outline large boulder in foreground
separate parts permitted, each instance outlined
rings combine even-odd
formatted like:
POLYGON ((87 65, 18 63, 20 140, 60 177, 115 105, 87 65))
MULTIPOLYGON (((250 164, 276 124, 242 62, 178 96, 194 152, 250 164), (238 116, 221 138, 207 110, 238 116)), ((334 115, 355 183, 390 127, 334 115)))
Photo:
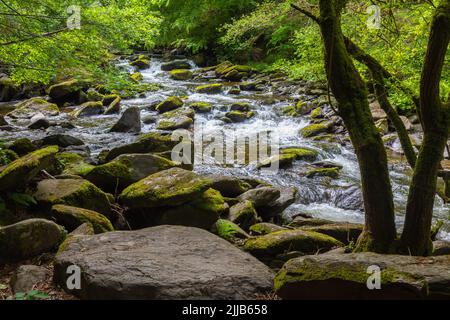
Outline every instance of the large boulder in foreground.
POLYGON ((196 173, 179 168, 172 168, 154 174, 130 186, 123 191, 120 197, 121 203, 131 208, 151 208, 169 206, 178 206, 193 200, 197 197, 205 192, 211 186, 212 181, 208 179, 200 177, 196 173))
POLYGON ((54 222, 42 219, 29 219, 15 224, 4 227, 0 227, 0 264, 3 263, 31 258, 43 253, 49 252, 56 248, 64 239, 66 233, 64 229, 56 224, 54 222))
POLYGON ((450 298, 450 256, 430 257, 418 257, 391 255, 381 255, 373 253, 335 254, 328 254, 302 257, 288 261, 279 272, 275 279, 275 288, 278 295, 284 299, 397 299, 450 298), (378 266, 381 270, 381 290, 369 290, 367 286, 368 277, 373 273, 368 273, 369 266, 378 266))
POLYGON ((38 150, 14 161, 8 165, 0 168, 0 192, 8 191, 12 191, 24 186, 40 172, 53 166, 55 161, 55 156, 58 151, 58 146, 51 146, 46 148, 38 150))
POLYGON ((111 213, 110 203, 106 194, 87 180, 79 179, 46 179, 48 180, 43 180, 38 183, 37 190, 34 196, 38 202, 42 205, 50 207, 54 205, 59 204, 82 208, 95 211, 109 217, 111 213))
POLYGON ((81 268, 81 289, 71 292, 82 299, 214 299, 222 300, 249 299, 271 291, 273 275, 268 268, 251 256, 209 232, 195 228, 175 226, 161 226, 137 231, 115 232, 93 236, 84 236, 73 238, 57 255, 55 261, 54 280, 65 289, 68 275, 67 266, 76 265, 81 268))

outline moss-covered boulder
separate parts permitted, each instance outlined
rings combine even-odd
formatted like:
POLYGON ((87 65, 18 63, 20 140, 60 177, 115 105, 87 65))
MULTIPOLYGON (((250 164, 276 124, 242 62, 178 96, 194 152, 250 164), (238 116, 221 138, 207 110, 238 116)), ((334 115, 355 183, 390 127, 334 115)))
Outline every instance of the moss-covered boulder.
POLYGON ((176 60, 172 61, 165 63, 162 64, 161 69, 164 71, 168 71, 184 69, 190 69, 192 68, 190 64, 187 60, 176 60))
POLYGON ((123 154, 148 153, 154 153, 170 151, 180 142, 176 141, 172 141, 171 135, 164 133, 155 132, 141 135, 136 142, 118 147, 111 150, 105 155, 105 161, 108 162, 123 154))
POLYGON ((34 197, 42 206, 50 208, 54 205, 59 204, 87 209, 98 212, 108 217, 111 217, 111 206, 107 194, 88 181, 83 179, 47 179, 39 182, 34 197))
POLYGON ((294 160, 296 160, 296 154, 287 153, 285 154, 281 154, 267 158, 261 161, 257 166, 258 169, 265 168, 277 168, 284 169, 292 167, 294 160))
POLYGON ((64 134, 52 134, 54 135, 49 135, 38 141, 39 145, 56 145, 62 148, 65 148, 71 146, 80 146, 84 145, 84 142, 80 139, 76 137, 64 134))
POLYGON ((85 223, 91 224, 96 234, 105 232, 114 231, 114 229, 110 221, 103 215, 97 212, 81 208, 68 206, 64 205, 53 205, 51 212, 52 216, 56 221, 59 224, 65 227, 67 231, 72 232, 80 226, 85 223))
POLYGON ((249 112, 252 108, 249 103, 239 102, 235 102, 237 103, 233 103, 230 107, 230 111, 236 111, 245 112, 249 112))
POLYGON ((19 155, 19 156, 23 156, 27 154, 36 150, 37 150, 37 146, 30 139, 26 138, 21 138, 16 140, 12 143, 12 144, 8 146, 8 149, 13 151, 19 155))
POLYGON ((216 234, 220 237, 234 244, 241 244, 244 240, 249 238, 249 235, 241 228, 236 224, 228 220, 220 219, 213 225, 212 232, 216 234))
POLYGON ((135 229, 159 225, 178 225, 196 227, 210 230, 213 225, 226 210, 227 207, 223 198, 217 190, 209 189, 194 198, 190 201, 178 206, 168 206, 156 208, 149 208, 133 210, 129 210, 126 214, 127 220, 132 228, 135 229))
POLYGON ((323 117, 322 110, 321 106, 316 108, 311 112, 311 118, 314 119, 318 119, 323 117))
POLYGON ((100 93, 95 89, 93 88, 89 88, 86 93, 87 95, 87 99, 90 101, 102 101, 104 97, 104 95, 100 93))
POLYGON ((333 125, 329 122, 324 122, 326 123, 311 124, 307 126, 300 130, 300 135, 304 137, 304 138, 308 138, 317 136, 320 134, 324 133, 328 133, 330 129, 331 129, 333 125))
POLYGON ((261 236, 265 235, 279 231, 288 230, 288 228, 280 226, 275 224, 263 222, 252 225, 249 229, 250 233, 250 234, 254 236, 261 236))
POLYGON ((212 181, 212 188, 219 191, 223 196, 233 198, 238 196, 251 189, 251 185, 243 180, 233 176, 215 175, 209 175, 206 177, 212 181))
POLYGON ((66 152, 56 154, 56 162, 60 172, 64 175, 84 176, 90 172, 96 166, 86 163, 84 158, 78 154, 66 152))
POLYGON ((258 221, 257 213, 251 201, 245 200, 247 201, 240 202, 233 206, 229 210, 229 217, 230 221, 239 225, 243 229, 247 230, 258 221))
POLYGON ((78 98, 81 91, 83 85, 80 81, 73 79, 50 86, 48 90, 49 95, 52 100, 58 103, 62 103, 74 100, 78 98))
POLYGON ((334 224, 334 222, 329 220, 318 218, 309 217, 309 216, 298 215, 289 223, 289 227, 295 228, 310 227, 322 226, 330 224, 334 224))
POLYGON ((104 113, 105 115, 116 114, 120 113, 121 107, 120 102, 121 104, 121 99, 122 100, 120 96, 116 94, 111 94, 113 95, 108 95, 103 97, 102 103, 106 109, 105 109, 104 113))
POLYGON ((218 83, 214 84, 210 84, 198 86, 194 89, 197 93, 210 94, 218 94, 222 92, 223 90, 223 85, 218 83))
POLYGON ((289 154, 291 154, 295 156, 295 160, 310 161, 315 161, 317 158, 319 154, 317 151, 311 149, 303 148, 288 148, 280 150, 282 151, 279 152, 284 155, 289 154))
POLYGON ((248 239, 244 245, 244 250, 259 258, 272 258, 278 255, 291 251, 297 251, 306 254, 315 254, 319 252, 325 252, 337 247, 343 246, 343 243, 329 236, 315 232, 301 230, 297 229, 298 230, 287 230, 279 231, 255 238, 248 239))
POLYGON ((166 119, 162 119, 158 122, 157 129, 160 130, 173 131, 179 129, 186 129, 190 128, 193 123, 193 119, 185 116, 179 116, 175 117, 166 119))
POLYGON ((143 76, 142 73, 138 72, 132 72, 134 73, 130 74, 130 78, 136 82, 137 83, 143 80, 143 76))
POLYGON ((309 256, 293 259, 287 262, 275 277, 274 284, 277 295, 286 300, 319 299, 346 299, 350 300, 371 299, 431 299, 435 298, 445 299, 449 298, 448 284, 450 280, 449 256, 427 258, 393 255, 384 255, 372 253, 338 254, 329 254, 309 256), (380 271, 380 290, 369 289, 367 285, 370 276, 375 274, 376 268, 369 269, 373 266, 377 266, 380 271))
POLYGON ((19 87, 16 85, 14 83, 9 77, 5 76, 0 76, 0 102, 5 102, 13 100, 18 94, 19 92, 19 87))
POLYGON ((83 117, 93 116, 96 115, 100 115, 104 113, 105 109, 102 102, 89 101, 91 102, 86 102, 81 105, 78 109, 71 113, 72 116, 76 118, 83 117))
POLYGON ((64 240, 66 233, 64 229, 53 222, 42 219, 29 219, 15 224, 4 227, 0 227, 0 264, 10 262, 32 258, 38 255, 55 250, 56 251, 58 245, 64 240))
POLYGON ((241 201, 248 200, 252 202, 256 209, 257 208, 266 206, 274 201, 279 198, 281 194, 279 189, 272 187, 259 187, 261 188, 252 189, 242 194, 237 198, 241 201))
POLYGON ((195 173, 179 168, 172 168, 152 175, 130 186, 123 191, 120 197, 120 202, 131 208, 151 208, 167 206, 178 206, 193 200, 210 188, 212 181, 201 177, 195 173))
POLYGON ((229 95, 238 95, 242 92, 241 91, 239 87, 233 87, 235 88, 231 88, 228 92, 229 95))
POLYGON ((208 113, 212 111, 212 104, 207 102, 195 102, 188 105, 197 113, 208 113))
POLYGON ((174 96, 170 96, 172 97, 169 97, 165 100, 156 106, 156 111, 160 112, 158 113, 163 113, 171 111, 182 107, 184 103, 183 102, 180 98, 174 96))
POLYGON ((327 224, 320 226, 302 227, 302 230, 312 231, 328 235, 340 241, 345 244, 348 244, 352 242, 355 243, 362 232, 365 226, 361 224, 345 223, 334 223, 332 224, 327 224))
POLYGON ((45 116, 54 116, 58 115, 60 111, 57 105, 49 102, 41 98, 32 98, 18 104, 15 109, 6 115, 12 118, 23 119, 30 119, 37 114, 41 114, 45 116))
POLYGON ((14 161, 18 159, 19 157, 14 151, 7 149, 0 149, 0 167, 7 165, 14 161))
POLYGON ((339 178, 340 174, 340 168, 315 168, 311 169, 306 172, 306 178, 323 177, 329 177, 335 179, 339 178))
POLYGON ((142 70, 150 68, 150 61, 146 56, 142 55, 136 60, 131 62, 130 65, 133 66, 137 67, 140 70, 142 70))
POLYGON ((116 191, 120 191, 132 184, 139 181, 152 174, 178 166, 174 162, 156 155, 150 154, 126 154, 118 157, 109 163, 94 167, 85 174, 84 178, 88 180, 106 192, 115 193, 116 191))
POLYGON ((8 165, 0 168, 0 192, 13 191, 21 188, 27 185, 27 183, 43 170, 47 170, 55 165, 55 156, 58 151, 58 146, 51 146, 33 152, 14 161, 8 165))
POLYGON ((193 75, 193 74, 190 70, 184 69, 176 69, 171 71, 170 72, 170 77, 175 80, 185 81, 188 80, 192 79, 193 75))
POLYGON ((231 122, 236 123, 244 122, 245 121, 255 116, 255 113, 251 111, 250 112, 234 111, 230 111, 225 114, 225 117, 231 120, 231 122))
POLYGON ((244 78, 250 76, 253 70, 251 67, 242 65, 231 65, 227 67, 225 66, 227 65, 221 65, 223 66, 217 68, 216 71, 216 76, 229 81, 240 81, 244 78))

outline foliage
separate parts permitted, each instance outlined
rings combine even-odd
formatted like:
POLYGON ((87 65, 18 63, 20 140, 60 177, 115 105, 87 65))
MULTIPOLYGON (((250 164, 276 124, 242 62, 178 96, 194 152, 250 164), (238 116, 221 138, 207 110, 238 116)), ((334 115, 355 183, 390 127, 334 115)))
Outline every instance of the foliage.
POLYGON ((31 291, 24 293, 26 292, 19 292, 15 294, 15 300, 45 300, 49 299, 49 295, 46 293, 42 292, 38 290, 31 290, 31 291))

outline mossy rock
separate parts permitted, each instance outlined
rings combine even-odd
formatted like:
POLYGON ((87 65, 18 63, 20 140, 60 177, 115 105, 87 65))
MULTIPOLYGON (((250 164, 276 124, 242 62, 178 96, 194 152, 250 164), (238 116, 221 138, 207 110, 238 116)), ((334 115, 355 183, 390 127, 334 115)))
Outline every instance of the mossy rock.
POLYGON ((207 102, 195 102, 188 105, 197 113, 208 113, 212 111, 212 104, 207 102))
POLYGON ((28 182, 43 170, 48 170, 55 165, 55 156, 58 151, 58 146, 51 146, 33 152, 14 161, 8 165, 0 168, 0 192, 13 191, 26 186, 28 182))
POLYGON ((215 69, 216 76, 219 76, 223 74, 225 70, 227 70, 229 68, 234 66, 234 64, 229 61, 225 61, 212 68, 214 71, 215 69))
POLYGON ((282 154, 270 157, 262 161, 257 165, 257 169, 266 168, 284 169, 292 167, 293 163, 296 159, 296 155, 291 153, 285 153, 287 154, 282 154))
POLYGON ((114 229, 110 221, 103 215, 97 212, 81 208, 68 206, 64 205, 54 205, 51 212, 57 223, 65 227, 69 232, 73 231, 83 224, 88 223, 92 225, 96 234, 105 232, 114 231, 114 229))
POLYGON ((156 110, 160 113, 163 113, 177 109, 182 107, 184 103, 183 102, 180 98, 174 96, 170 96, 172 97, 169 97, 165 100, 156 106, 156 110))
POLYGON ((218 83, 214 84, 210 84, 198 86, 194 89, 197 93, 210 94, 218 94, 222 92, 223 90, 223 85, 218 83))
POLYGON ((235 205, 230 208, 229 213, 229 217, 230 221, 237 224, 245 230, 247 230, 258 221, 257 213, 251 201, 246 200, 235 205))
POLYGON ((239 244, 246 239, 250 236, 241 228, 236 224, 228 220, 222 219, 217 220, 212 229, 212 232, 216 234, 220 237, 234 244, 239 244))
POLYGON ((84 145, 84 142, 80 139, 69 135, 61 134, 54 134, 52 135, 46 136, 46 137, 38 141, 40 144, 44 146, 49 145, 56 145, 62 148, 66 148, 72 146, 80 146, 84 145))
POLYGON ((340 168, 313 168, 315 169, 311 169, 306 172, 306 178, 323 177, 329 177, 335 179, 339 178, 340 174, 340 168))
POLYGON ((166 119, 163 119, 158 122, 157 128, 158 130, 173 131, 179 129, 187 129, 191 127, 194 122, 193 119, 186 116, 179 116, 175 117, 166 119))
POLYGON ((0 227, 0 263, 14 262, 17 261, 32 258, 44 253, 52 251, 56 251, 58 245, 64 240, 66 233, 64 229, 56 224, 54 222, 42 219, 29 219, 4 227, 0 227))
POLYGON ((291 154, 295 156, 295 160, 311 161, 315 161, 317 158, 319 154, 317 151, 311 149, 301 148, 287 148, 281 150, 281 154, 285 155, 287 154, 291 154))
POLYGON ((330 131, 331 125, 330 123, 320 123, 318 124, 312 124, 307 126, 300 130, 300 134, 305 138, 308 138, 316 136, 320 134, 326 133, 330 131))
POLYGON ((136 60, 131 62, 130 65, 133 66, 137 67, 140 70, 142 70, 150 68, 150 60, 144 56, 145 57, 138 57, 140 58, 136 60))
POLYGON ((216 75, 221 78, 230 81, 241 81, 244 77, 248 77, 252 72, 253 70, 251 67, 242 65, 233 65, 226 68, 223 67, 216 69, 216 75))
POLYGON ((345 244, 348 244, 352 242, 356 243, 364 228, 364 225, 360 224, 344 223, 332 223, 334 224, 329 224, 318 226, 302 227, 302 230, 312 231, 328 235, 340 241, 345 244))
POLYGON ((143 75, 139 72, 132 72, 134 73, 130 74, 130 78, 136 82, 138 83, 139 82, 143 80, 143 75))
POLYGON ((255 116, 255 113, 253 112, 248 112, 234 111, 230 111, 225 114, 225 117, 229 119, 234 123, 238 123, 243 122, 255 116))
POLYGON ((250 184, 238 178, 233 176, 215 175, 210 175, 206 177, 212 181, 212 188, 219 191, 223 196, 233 198, 238 196, 251 189, 252 187, 250 184))
POLYGON ((255 238, 248 239, 244 245, 244 250, 259 258, 274 257, 277 255, 292 251, 298 251, 304 254, 315 254, 319 252, 325 252, 337 247, 342 247, 343 243, 329 236, 315 232, 301 230, 297 229, 298 230, 287 230, 279 231, 255 238))
POLYGON ((19 157, 14 151, 7 149, 1 149, 0 152, 0 167, 3 166, 7 165, 14 161, 18 159, 19 157))
POLYGON ((79 109, 71 113, 72 116, 76 118, 83 117, 98 115, 100 115, 104 113, 105 109, 102 102, 97 102, 91 101, 82 104, 79 109))
POLYGON ((253 225, 249 228, 250 234, 254 236, 261 236, 265 235, 279 231, 288 230, 287 228, 270 223, 262 222, 261 223, 257 223, 253 225))
POLYGON ((49 102, 41 98, 32 98, 18 104, 15 109, 7 114, 8 117, 19 119, 30 119, 34 116, 39 113, 43 114, 45 116, 57 116, 60 112, 60 111, 57 105, 49 102))
POLYGON ((179 168, 172 168, 152 175, 130 186, 123 191, 120 197, 120 202, 125 205, 131 208, 151 208, 167 206, 178 206, 193 200, 197 197, 205 192, 212 184, 211 180, 203 178, 192 172, 179 168))
POLYGON ((164 71, 168 71, 184 69, 191 69, 191 66, 187 60, 176 60, 172 61, 162 64, 161 69, 164 71))
POLYGON ((322 113, 322 108, 320 107, 318 107, 314 109, 311 113, 311 118, 314 119, 318 119, 322 117, 323 116, 322 113))
POLYGON ((116 114, 120 113, 121 107, 120 102, 121 104, 121 99, 122 100, 120 96, 115 94, 113 94, 104 97, 102 103, 106 109, 104 112, 105 115, 116 114))
POLYGON ((96 89, 90 88, 87 92, 87 99, 90 101, 102 101, 104 97, 104 95, 95 90, 96 89))
POLYGON ((98 212, 108 217, 111 217, 111 206, 107 195, 93 184, 87 180, 81 179, 47 179, 39 182, 37 186, 37 190, 34 196, 35 198, 42 206, 50 208, 54 205, 59 204, 87 209, 98 212))
POLYGON ((334 224, 334 222, 329 220, 317 218, 309 217, 307 217, 299 215, 294 218, 294 220, 289 223, 288 226, 294 228, 311 227, 322 226, 330 224, 334 224))
POLYGON ((86 163, 84 158, 78 154, 66 152, 63 153, 58 153, 56 156, 56 161, 61 173, 64 175, 73 175, 82 177, 88 174, 96 166, 86 163))
POLYGON ((111 150, 106 154, 104 160, 108 162, 123 154, 131 154, 154 153, 170 151, 180 142, 174 140, 173 142, 170 134, 156 132, 141 135, 136 142, 118 147, 111 150))
POLYGON ((73 79, 50 86, 48 90, 48 93, 51 99, 59 103, 70 101, 78 98, 80 92, 84 84, 77 80, 73 79))
POLYGON ((242 91, 238 88, 231 88, 228 92, 228 94, 233 95, 239 95, 241 92, 242 91))
POLYGON ((251 109, 251 107, 249 103, 237 102, 235 103, 233 103, 230 108, 230 111, 236 111, 245 112, 249 112, 251 109))
POLYGON ((118 157, 109 163, 94 167, 82 176, 106 192, 116 193, 116 191, 120 191, 132 184, 152 174, 175 167, 178 165, 171 161, 153 154, 126 154, 118 157))
POLYGON ((190 201, 178 206, 167 206, 150 209, 149 208, 129 210, 126 214, 127 220, 132 228, 135 229, 160 225, 178 225, 194 227, 210 230, 213 225, 226 210, 227 207, 223 198, 217 190, 209 189, 204 192, 192 198, 190 201))
POLYGON ((8 149, 13 151, 20 156, 23 156, 27 154, 36 150, 37 148, 36 146, 30 139, 26 138, 22 138, 15 140, 8 148, 8 149))
POLYGON ((170 77, 175 80, 185 81, 187 80, 191 80, 193 76, 193 74, 190 70, 184 69, 176 69, 171 71, 170 72, 170 77))

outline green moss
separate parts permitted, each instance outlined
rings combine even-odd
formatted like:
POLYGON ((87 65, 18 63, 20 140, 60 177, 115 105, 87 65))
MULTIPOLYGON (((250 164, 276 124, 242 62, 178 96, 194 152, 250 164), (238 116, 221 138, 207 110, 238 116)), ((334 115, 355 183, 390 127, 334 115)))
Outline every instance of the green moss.
POLYGON ((135 72, 130 75, 130 78, 136 82, 139 82, 143 80, 143 75, 139 72, 135 72))
POLYGON ((136 60, 131 62, 130 64, 131 66, 135 66, 140 69, 145 69, 150 67, 150 61, 147 57, 143 56, 141 56, 136 60))
POLYGON ((254 235, 266 235, 275 232, 284 230, 288 230, 285 228, 274 224, 268 223, 259 223, 252 225, 249 229, 250 233, 254 235))
POLYGON ((89 164, 84 161, 84 158, 77 154, 71 153, 60 153, 56 155, 56 159, 61 172, 67 175, 78 175, 83 177, 89 173, 95 166, 89 164))
POLYGON ((220 237, 232 243, 235 243, 237 239, 245 239, 249 237, 247 233, 234 223, 228 220, 222 219, 218 219, 213 228, 213 233, 217 234, 220 237))
POLYGON ((256 167, 259 168, 266 168, 274 166, 274 165, 279 167, 283 169, 288 168, 292 166, 294 160, 298 157, 294 154, 290 153, 285 153, 287 154, 282 154, 271 157, 264 160, 256 167))
POLYGON ((319 134, 328 132, 330 125, 327 123, 321 123, 317 124, 312 124, 307 126, 300 130, 300 134, 305 138, 307 138, 319 135, 319 134))
POLYGON ((20 156, 26 155, 27 154, 37 149, 36 147, 30 139, 26 138, 22 138, 15 140, 8 148, 16 153, 20 156))
POLYGON ((8 164, 18 159, 19 158, 17 154, 14 151, 6 149, 1 149, 0 152, 0 166, 3 166, 8 164))
POLYGON ((193 74, 190 70, 184 69, 176 69, 169 72, 172 79, 179 80, 188 80, 192 79, 193 75, 193 74))
POLYGON ((202 113, 206 113, 211 112, 212 108, 212 104, 211 104, 207 102, 194 102, 189 105, 195 112, 202 113))
POLYGON ((322 177, 328 177, 336 179, 339 178, 340 174, 340 169, 338 168, 316 168, 308 171, 307 170, 306 176, 307 178, 322 177))
POLYGON ((171 96, 172 97, 168 97, 167 99, 156 106, 156 110, 160 113, 163 113, 177 109, 182 107, 184 103, 183 102, 179 97, 171 96))
POLYGON ((231 120, 231 121, 236 123, 243 122, 255 116, 255 113, 253 112, 249 112, 235 111, 236 110, 228 112, 227 112, 225 116, 231 120))
POLYGON ((281 154, 290 154, 294 155, 296 160, 312 161, 316 160, 319 154, 317 151, 309 149, 301 148, 289 148, 281 150, 281 154))
POLYGON ((103 215, 94 211, 89 210, 80 208, 62 205, 54 205, 52 208, 52 214, 55 218, 57 222, 65 227, 70 231, 75 229, 84 223, 88 223, 92 225, 94 229, 95 233, 102 233, 107 232, 115 230, 114 229, 110 221, 103 215))
POLYGON ((322 110, 319 106, 318 108, 315 108, 311 113, 311 118, 314 119, 320 118, 322 115, 322 110))
POLYGON ((195 91, 198 93, 215 94, 221 93, 223 89, 223 86, 224 85, 216 83, 218 84, 211 84, 203 85, 196 87, 195 91))
POLYGON ((246 230, 252 225, 256 223, 258 219, 257 213, 251 201, 246 200, 237 204, 230 208, 229 217, 230 215, 230 220, 246 230))

